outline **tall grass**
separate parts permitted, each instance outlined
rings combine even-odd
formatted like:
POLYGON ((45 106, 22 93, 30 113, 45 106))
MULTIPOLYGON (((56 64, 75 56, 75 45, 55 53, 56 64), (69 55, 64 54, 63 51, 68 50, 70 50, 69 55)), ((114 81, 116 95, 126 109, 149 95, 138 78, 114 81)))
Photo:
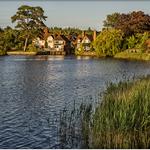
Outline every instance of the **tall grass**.
POLYGON ((144 77, 138 80, 134 79, 131 81, 121 82, 117 84, 110 84, 107 89, 103 94, 102 101, 95 108, 90 105, 81 105, 79 109, 75 109, 71 112, 65 111, 61 113, 60 122, 61 122, 60 127, 60 136, 62 145, 61 148, 112 148, 122 148, 120 149, 127 148, 150 148, 150 76, 148 77, 144 77))
POLYGON ((90 123, 91 112, 92 105, 85 105, 81 104, 81 105, 78 109, 75 105, 74 108, 72 111, 70 111, 65 108, 61 111, 60 116, 59 136, 59 147, 62 148, 88 148, 89 138, 89 131, 87 127, 89 127, 90 123))
POLYGON ((92 148, 150 148, 150 76, 145 78, 130 82, 121 82, 118 84, 111 84, 107 89, 103 97, 103 101, 96 109, 92 117, 90 129, 89 127, 88 129, 90 132, 89 136, 91 140, 89 147, 92 148))

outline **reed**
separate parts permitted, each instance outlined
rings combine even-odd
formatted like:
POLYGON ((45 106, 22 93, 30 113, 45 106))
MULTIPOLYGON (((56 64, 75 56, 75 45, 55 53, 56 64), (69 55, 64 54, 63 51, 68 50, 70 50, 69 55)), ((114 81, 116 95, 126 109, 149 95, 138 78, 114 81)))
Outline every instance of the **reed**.
POLYGON ((91 148, 150 148, 150 77, 146 77, 141 79, 132 81, 125 82, 121 82, 118 84, 110 84, 105 93, 102 101, 96 109, 92 117, 91 124, 90 128, 87 129, 91 131, 90 132, 91 142, 89 146, 91 148))
POLYGON ((99 148, 97 149, 108 148, 114 149, 121 148, 121 149, 128 148, 150 148, 150 76, 149 76, 138 79, 133 79, 132 81, 128 81, 120 82, 116 84, 112 83, 108 86, 102 97, 100 103, 96 107, 92 105, 81 104, 80 108, 74 107, 73 111, 68 111, 64 109, 60 116, 60 127, 59 131, 60 141, 60 148, 99 148))

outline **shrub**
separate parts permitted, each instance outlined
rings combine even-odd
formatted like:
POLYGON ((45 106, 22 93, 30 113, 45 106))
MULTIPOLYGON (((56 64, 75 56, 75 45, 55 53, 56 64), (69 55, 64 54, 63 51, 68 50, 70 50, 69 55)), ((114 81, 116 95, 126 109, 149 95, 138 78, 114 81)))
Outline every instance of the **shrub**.
POLYGON ((76 47, 75 51, 75 55, 82 55, 84 53, 84 49, 82 43, 78 49, 76 47))
POLYGON ((6 55, 6 51, 2 50, 0 50, 0 56, 5 55, 6 55))
POLYGON ((127 40, 127 45, 129 49, 135 48, 138 42, 139 42, 137 38, 133 35, 131 36, 128 38, 127 38, 126 42, 127 40))
POLYGON ((142 50, 145 50, 146 48, 146 39, 147 41, 150 36, 150 34, 147 32, 146 32, 142 34, 137 34, 136 36, 139 40, 139 41, 136 46, 136 48, 138 48, 142 50))
POLYGON ((146 49, 146 44, 145 43, 146 41, 149 37, 150 36, 148 32, 144 32, 146 33, 141 34, 143 33, 138 33, 129 37, 125 38, 125 40, 124 44, 128 46, 126 47, 129 49, 135 48, 136 49, 141 49, 141 51, 142 51, 146 49))
POLYGON ((36 52, 39 50, 32 44, 29 44, 27 48, 27 51, 36 52))

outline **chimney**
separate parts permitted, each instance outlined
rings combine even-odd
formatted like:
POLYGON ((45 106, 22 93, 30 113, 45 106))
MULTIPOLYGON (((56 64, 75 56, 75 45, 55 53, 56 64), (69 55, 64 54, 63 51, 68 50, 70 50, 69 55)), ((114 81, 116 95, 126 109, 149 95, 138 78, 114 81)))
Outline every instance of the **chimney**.
POLYGON ((97 37, 96 32, 96 30, 94 30, 93 33, 93 39, 95 42, 96 39, 96 35, 97 37))
POLYGON ((85 35, 85 31, 82 31, 82 39, 85 35))
POLYGON ((45 28, 44 29, 44 39, 46 40, 49 34, 49 31, 47 27, 45 28))
POLYGON ((44 33, 47 34, 49 33, 49 31, 47 27, 44 28, 44 33))

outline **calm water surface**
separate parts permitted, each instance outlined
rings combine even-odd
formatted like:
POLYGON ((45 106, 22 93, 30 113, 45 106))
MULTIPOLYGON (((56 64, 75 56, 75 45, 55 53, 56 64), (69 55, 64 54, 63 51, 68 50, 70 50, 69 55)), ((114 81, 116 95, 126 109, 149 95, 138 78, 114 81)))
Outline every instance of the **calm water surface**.
POLYGON ((130 61, 107 59, 96 59, 80 58, 55 56, 36 56, 32 57, 22 56, 8 56, 4 57, 0 57, 0 148, 59 148, 59 142, 57 137, 58 131, 56 121, 59 117, 59 113, 64 107, 71 108, 75 103, 78 107, 82 103, 95 103, 100 92, 104 90, 108 82, 116 82, 137 76, 150 74, 150 62, 138 61, 130 61))

